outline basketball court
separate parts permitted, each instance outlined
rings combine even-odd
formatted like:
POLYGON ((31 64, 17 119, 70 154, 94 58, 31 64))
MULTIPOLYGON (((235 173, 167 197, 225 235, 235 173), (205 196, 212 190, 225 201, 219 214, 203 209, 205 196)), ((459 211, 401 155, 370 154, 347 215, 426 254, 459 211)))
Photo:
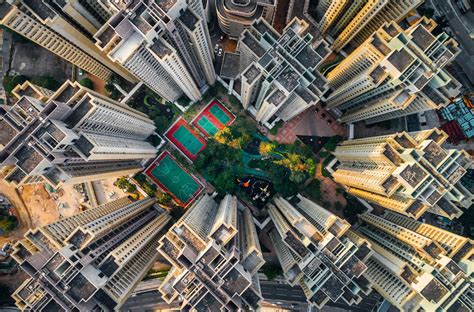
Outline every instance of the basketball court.
POLYGON ((184 119, 180 118, 165 132, 164 136, 174 145, 189 159, 193 162, 197 157, 199 152, 203 150, 206 146, 206 142, 200 135, 193 131, 187 122, 184 119))
POLYGON ((214 136, 218 132, 231 124, 235 120, 235 116, 221 103, 214 99, 193 119, 192 124, 208 137, 214 136))
POLYGON ((186 171, 183 167, 178 164, 174 158, 168 151, 163 151, 156 159, 145 171, 146 175, 163 191, 170 194, 176 202, 185 207, 191 203, 204 189, 204 187, 199 180, 186 171))

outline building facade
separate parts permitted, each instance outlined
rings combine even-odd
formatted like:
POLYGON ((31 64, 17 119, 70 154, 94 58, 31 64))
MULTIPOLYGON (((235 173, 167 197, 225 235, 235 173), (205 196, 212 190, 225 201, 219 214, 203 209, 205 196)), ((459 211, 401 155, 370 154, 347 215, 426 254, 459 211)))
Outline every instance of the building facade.
POLYGON ((181 310, 188 311, 192 310, 201 311, 249 311, 257 309, 262 299, 257 273, 258 269, 264 264, 255 226, 250 211, 241 205, 235 196, 226 195, 219 204, 211 197, 205 195, 191 207, 185 214, 168 232, 161 240, 158 250, 173 266, 159 289, 165 302, 170 303, 179 299, 182 300, 181 310))
POLYGON ((134 202, 125 197, 60 220, 43 227, 30 230, 26 233, 24 238, 15 244, 12 256, 19 264, 21 269, 31 276, 13 294, 16 304, 21 310, 40 311, 111 311, 118 310, 153 264, 159 254, 156 252, 161 232, 171 217, 158 206, 154 198, 147 198, 134 202))
POLYGON ((343 185, 348 193, 372 203, 408 216, 417 219, 427 211, 452 219, 457 218, 463 213, 459 207, 467 208, 471 206, 474 195, 459 182, 462 177, 472 165, 470 157, 464 150, 446 149, 441 146, 448 138, 446 132, 436 129, 410 133, 402 133, 344 141, 338 146, 333 154, 337 159, 336 169, 332 175, 335 182, 343 185))
POLYGON ((81 86, 80 83, 67 81, 55 92, 26 83, 13 91, 19 97, 17 102, 6 110, 0 108, 0 128, 2 132, 0 146, 0 166, 11 168, 4 180, 17 186, 23 184, 42 183, 46 182, 55 187, 65 182, 75 183, 134 173, 142 169, 141 162, 156 155, 156 149, 149 143, 145 141, 155 130, 154 123, 145 114, 81 86))
POLYGON ((57 2, 42 0, 33 1, 23 0, 5 0, 0 2, 0 24, 5 26, 82 69, 104 80, 108 80, 113 71, 128 81, 137 82, 137 78, 120 64, 109 59, 106 54, 96 47, 92 36, 102 24, 107 13, 104 8, 104 18, 94 11, 93 7, 102 7, 98 1, 86 1, 72 0, 57 2))
POLYGON ((216 78, 213 63, 213 57, 210 38, 203 7, 202 1, 171 0, 154 2, 142 1, 123 1, 111 2, 118 12, 111 17, 98 31, 94 36, 97 47, 113 61, 119 63, 142 81, 151 89, 169 101, 175 101, 184 94, 191 100, 198 100, 207 87, 214 84, 216 78))
POLYGON ((216 13, 220 29, 232 39, 238 39, 243 31, 249 28, 254 21, 260 18, 265 19, 268 23, 272 24, 276 8, 276 0, 253 0, 244 2, 236 0, 216 0, 216 13))
POLYGON ((290 202, 280 197, 275 198, 273 204, 268 204, 268 211, 276 228, 270 233, 270 237, 288 283, 293 286, 297 284, 301 286, 310 304, 320 309, 329 302, 343 301, 349 305, 358 304, 364 296, 371 292, 371 282, 364 276, 367 268, 365 263, 372 253, 370 244, 359 236, 356 240, 346 235, 350 227, 349 223, 301 195, 297 195, 290 202))
MULTIPOLYGON (((378 216, 366 212, 360 216, 363 225, 357 229, 358 234, 362 236, 371 243, 374 253, 367 262, 367 277, 373 284, 373 288, 394 306, 402 311, 472 311, 474 307, 472 292, 474 261, 473 263, 474 246, 471 240, 428 224, 423 223, 393 212, 386 211, 384 215, 378 216)), ((358 235, 353 232, 349 235, 358 235)))
POLYGON ((248 29, 243 32, 238 43, 238 50, 240 54, 241 101, 244 108, 248 110, 255 117, 257 121, 269 128, 273 127, 278 120, 288 121, 312 106, 318 103, 328 89, 327 81, 320 73, 318 68, 330 52, 326 41, 313 42, 313 38, 308 32, 308 23, 295 17, 287 26, 281 35, 275 30, 263 19, 258 20, 248 29))
POLYGON ((361 45, 331 71, 327 76, 332 92, 326 101, 328 109, 332 110, 342 123, 349 123, 364 121, 369 124, 434 109, 438 109, 449 104, 451 98, 456 97, 459 93, 462 85, 443 68, 452 61, 460 51, 458 44, 444 32, 436 36, 432 33, 437 24, 432 20, 423 18, 410 27, 404 30, 394 22, 385 24, 373 34, 361 45))
POLYGON ((381 26, 392 21, 399 22, 411 11, 423 3, 423 0, 320 0, 317 6, 315 19, 318 27, 323 35, 330 35, 334 40, 330 48, 338 52, 349 44, 352 48, 360 45, 381 26))

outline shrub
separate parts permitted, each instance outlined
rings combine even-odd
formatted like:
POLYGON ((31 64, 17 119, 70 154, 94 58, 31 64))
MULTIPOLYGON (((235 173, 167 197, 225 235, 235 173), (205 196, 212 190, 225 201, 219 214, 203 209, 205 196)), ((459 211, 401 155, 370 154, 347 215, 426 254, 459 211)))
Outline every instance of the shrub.
POLYGON ((40 76, 32 79, 31 82, 34 84, 47 89, 52 90, 54 91, 58 89, 60 85, 60 83, 52 77, 50 76, 40 76))
POLYGON ((265 265, 262 267, 262 271, 264 274, 270 281, 275 279, 277 277, 282 274, 282 272, 281 268, 273 265, 265 265))
POLYGON ((17 75, 15 76, 4 76, 3 81, 4 88, 6 92, 10 93, 16 86, 23 83, 28 80, 28 77, 23 75, 17 75))
POLYGON ((79 84, 80 84, 85 87, 92 90, 94 89, 94 84, 92 80, 88 78, 84 78, 80 80, 79 79, 79 84))

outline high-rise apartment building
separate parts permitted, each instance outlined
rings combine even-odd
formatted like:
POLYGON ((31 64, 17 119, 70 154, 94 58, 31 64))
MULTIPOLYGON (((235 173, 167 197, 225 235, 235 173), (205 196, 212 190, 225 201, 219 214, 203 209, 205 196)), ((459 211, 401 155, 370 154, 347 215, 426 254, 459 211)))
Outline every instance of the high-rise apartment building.
POLYGON ((111 13, 104 10, 108 7, 97 1, 85 1, 71 0, 63 1, 29 0, 1 0, 0 5, 0 24, 5 26, 82 69, 102 79, 107 80, 113 71, 129 81, 136 82, 137 78, 133 75, 120 64, 109 59, 94 43, 92 36, 104 22, 104 18, 111 13), (104 8, 103 16, 99 15, 93 8, 104 8))
POLYGON ((255 226, 250 211, 241 205, 235 196, 227 195, 218 203, 206 194, 190 208, 185 214, 168 232, 160 241, 159 250, 163 255, 173 266, 159 289, 164 300, 169 303, 181 298, 182 302, 181 311, 249 311, 256 310, 262 298, 257 273, 258 269, 264 264, 255 226))
POLYGON ((374 253, 366 263, 367 267, 366 275, 373 285, 374 289, 401 311, 474 311, 474 305, 472 285, 474 280, 472 276, 474 265, 474 246, 472 241, 466 238, 428 224, 422 223, 393 212, 387 211, 382 216, 366 213, 359 216, 364 225, 358 228, 357 234, 351 231, 348 235, 361 235, 371 243, 374 253))
POLYGON ((25 234, 25 238, 15 244, 12 256, 19 264, 21 269, 31 276, 12 294, 17 306, 22 310, 35 311, 111 311, 118 310, 128 297, 137 283, 143 278, 158 256, 157 249, 161 232, 171 217, 158 206, 154 198, 147 198, 134 202, 125 197, 60 220, 43 227, 30 230, 25 234))
POLYGON ((332 174, 334 181, 344 186, 349 194, 386 208, 411 217, 417 219, 426 211, 432 212, 451 219, 459 217, 463 211, 456 206, 467 208, 472 204, 474 195, 460 183, 460 179, 472 165, 470 157, 464 150, 446 149, 442 147, 448 136, 445 132, 435 128, 430 130, 408 133, 404 132, 388 135, 344 141, 338 146, 333 154, 337 158, 336 171, 332 174))
POLYGON ((217 18, 220 29, 232 39, 238 39, 240 35, 244 30, 249 28, 254 21, 260 18, 264 18, 268 23, 272 24, 276 8, 276 0, 258 0, 252 1, 220 0, 216 0, 216 10, 217 18))
POLYGON ((142 81, 150 88, 168 100, 173 101, 179 99, 184 93, 190 100, 198 100, 208 85, 214 85, 216 78, 213 63, 213 57, 209 32, 206 22, 202 1, 170 0, 166 1, 111 1, 119 11, 108 20, 102 28, 94 35, 97 47, 109 56, 111 60, 122 65, 142 81))
POLYGON ((399 22, 412 10, 419 6, 424 0, 320 0, 317 6, 315 19, 318 27, 323 35, 330 35, 334 40, 330 48, 339 51, 350 43, 351 47, 356 47, 361 44, 381 26, 387 22, 399 22))
POLYGON ((350 305, 359 303, 363 296, 371 292, 371 282, 364 276, 367 268, 365 263, 372 253, 370 245, 367 241, 359 237, 355 240, 345 234, 350 229, 350 224, 301 195, 297 195, 290 202, 280 197, 275 198, 273 204, 268 204, 268 211, 276 228, 270 233, 270 237, 288 283, 301 286, 307 298, 308 302, 318 308, 322 308, 326 303, 341 300, 350 305))
POLYGON ((244 108, 254 115, 257 121, 270 128, 274 126, 277 121, 282 120, 286 122, 320 101, 320 100, 328 90, 327 80, 319 73, 318 68, 330 52, 326 41, 314 42, 312 35, 308 33, 308 23, 295 17, 286 27, 282 36, 263 19, 258 20, 248 29, 243 32, 238 43, 238 50, 240 54, 241 101, 244 108))
POLYGON ((370 37, 329 73, 327 78, 333 91, 327 99, 327 108, 332 110, 341 122, 348 123, 363 121, 367 123, 374 123, 442 107, 448 104, 451 98, 458 96, 461 87, 460 83, 443 68, 452 61, 460 51, 457 42, 445 33, 432 35, 436 24, 433 20, 422 18, 414 25, 404 30, 394 22, 385 24, 374 33, 370 37))
POLYGON ((153 158, 156 154, 156 149, 149 143, 145 141, 155 130, 154 123, 145 114, 130 108, 126 105, 115 101, 78 84, 67 81, 55 92, 27 83, 16 88, 13 93, 20 97, 15 104, 5 109, 0 108, 0 167, 8 166, 12 168, 5 177, 6 181, 16 185, 46 182, 55 187, 64 182, 75 183, 134 173, 143 168, 141 162, 145 159, 153 158))

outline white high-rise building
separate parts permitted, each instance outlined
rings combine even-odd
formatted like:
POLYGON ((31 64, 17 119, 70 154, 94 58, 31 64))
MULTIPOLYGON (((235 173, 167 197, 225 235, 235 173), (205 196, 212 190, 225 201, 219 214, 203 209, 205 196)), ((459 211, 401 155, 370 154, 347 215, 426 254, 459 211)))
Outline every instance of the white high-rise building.
POLYGON ((156 155, 156 148, 144 140, 154 133, 155 125, 145 114, 130 108, 126 105, 115 101, 86 88, 77 83, 67 81, 55 92, 26 83, 13 91, 18 97, 18 101, 6 110, 0 108, 0 166, 11 168, 5 177, 6 181, 16 185, 46 182, 55 187, 65 182, 75 183, 134 173, 142 169, 141 162, 156 155))
POLYGON ((351 226, 348 222, 340 218, 301 195, 298 195, 289 201, 277 196, 267 209, 276 228, 270 232, 270 237, 288 283, 301 286, 309 303, 320 309, 329 302, 343 301, 349 305, 358 304, 364 296, 371 292, 371 282, 365 277, 367 268, 365 263, 372 253, 370 245, 367 241, 359 237, 354 239, 347 236, 347 232, 351 226))
POLYGON ((323 41, 314 43, 312 35, 308 33, 308 23, 295 17, 286 27, 281 35, 262 18, 253 23, 252 27, 243 32, 238 43, 238 50, 240 54, 241 101, 244 108, 254 115, 257 121, 271 129, 279 120, 288 121, 312 106, 317 104, 329 88, 326 80, 317 69, 330 53, 327 43, 323 41))
POLYGON ((158 250, 173 266, 159 288, 163 299, 168 303, 181 300, 181 311, 252 311, 257 310, 262 299, 257 272, 264 262, 256 230, 251 213, 248 208, 241 205, 235 196, 227 195, 218 203, 206 194, 191 207, 185 214, 168 232, 161 240, 158 250))
POLYGON ((97 46, 115 62, 121 64, 153 90, 168 100, 175 101, 184 94, 191 100, 198 100, 208 85, 213 85, 216 78, 213 65, 213 57, 209 32, 207 26, 203 6, 201 1, 170 0, 153 2, 145 1, 123 1, 111 2, 118 10, 94 36, 97 46))
POLYGON ((34 0, 1 0, 0 5, 0 24, 5 26, 82 69, 102 79, 107 80, 113 71, 127 80, 135 83, 138 79, 120 64, 111 60, 96 46, 92 37, 103 24, 110 12, 107 5, 101 4, 104 0, 99 1, 67 0, 62 1, 34 0), (98 7, 102 8, 101 12, 98 7))
POLYGON ((163 209, 156 204, 156 198, 146 198, 136 202, 124 197, 52 223, 46 226, 29 230, 23 239, 14 244, 12 256, 18 263, 21 269, 30 276, 13 294, 16 304, 21 310, 32 311, 117 311, 127 299, 134 288, 148 271, 158 257, 157 249, 161 231, 171 218, 163 209))

